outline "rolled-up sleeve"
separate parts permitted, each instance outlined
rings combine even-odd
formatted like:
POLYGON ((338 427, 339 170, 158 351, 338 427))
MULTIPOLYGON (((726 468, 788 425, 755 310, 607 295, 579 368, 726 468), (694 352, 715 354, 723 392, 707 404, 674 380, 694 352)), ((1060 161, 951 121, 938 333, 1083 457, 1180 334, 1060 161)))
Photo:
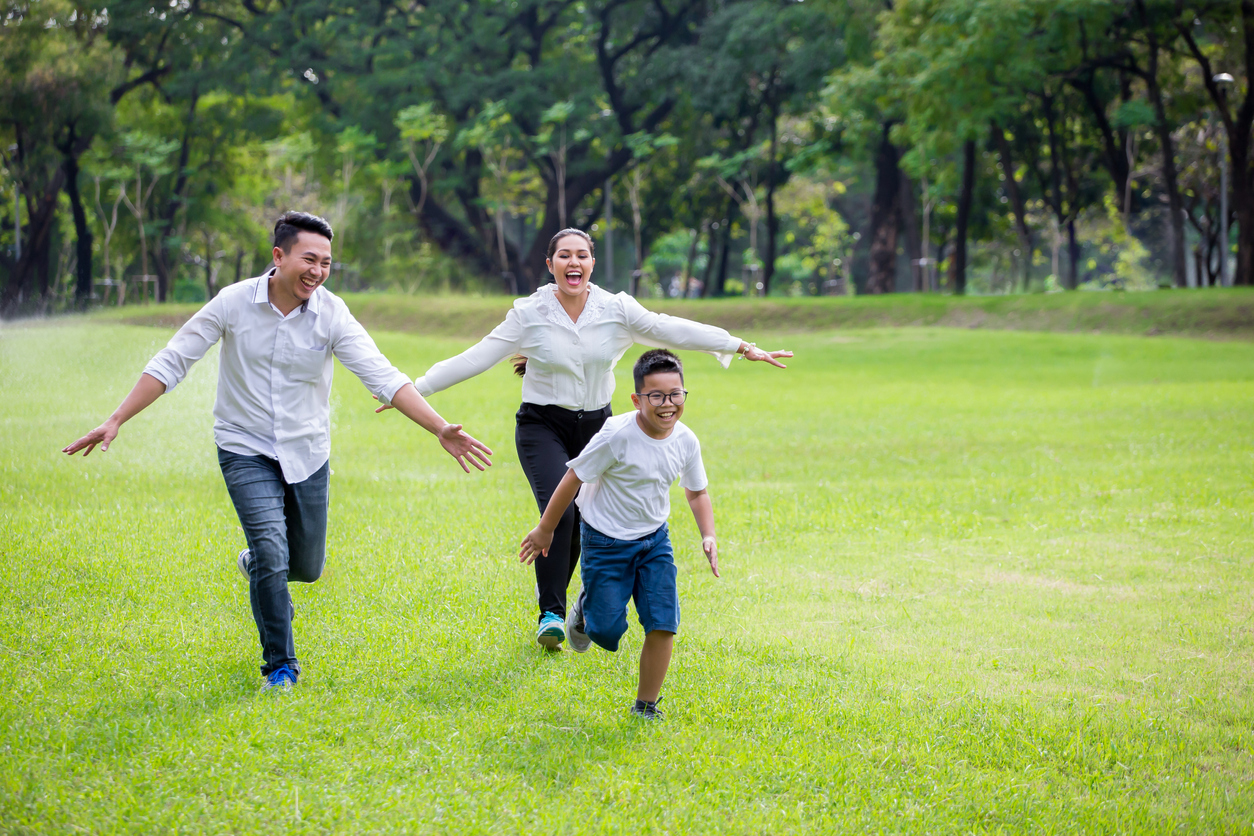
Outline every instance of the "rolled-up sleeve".
POLYGON ((517 309, 511 309, 503 322, 478 343, 460 354, 435 364, 421 377, 414 382, 420 394, 426 397, 455 385, 488 370, 506 358, 519 352, 523 335, 523 328, 517 309))
POLYGON ((624 318, 634 342, 653 347, 702 351, 715 357, 725 368, 729 366, 742 341, 721 328, 650 311, 628 294, 620 293, 619 297, 624 307, 624 318))
POLYGON ((384 405, 389 405, 397 391, 410 382, 408 376, 399 371, 380 351, 371 337, 345 307, 337 312, 336 335, 332 348, 335 357, 362 382, 365 387, 384 405))
POLYGON ((225 320, 220 296, 215 298, 206 304, 179 329, 166 346, 151 359, 144 369, 144 373, 150 375, 164 384, 167 393, 174 389, 187 375, 192 365, 203 357, 212 346, 222 337, 225 320))

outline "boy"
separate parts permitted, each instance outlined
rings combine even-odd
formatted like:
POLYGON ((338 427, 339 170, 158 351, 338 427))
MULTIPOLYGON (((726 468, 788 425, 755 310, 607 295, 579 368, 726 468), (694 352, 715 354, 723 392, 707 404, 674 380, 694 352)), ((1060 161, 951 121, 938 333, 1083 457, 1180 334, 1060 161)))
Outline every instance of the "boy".
POLYGON ((529 563, 548 550, 563 512, 578 492, 577 504, 581 514, 582 592, 567 616, 566 627, 571 649, 584 653, 592 641, 613 653, 627 628, 626 604, 634 596, 638 617, 647 635, 641 652, 637 696, 631 714, 650 720, 662 718, 659 692, 668 668, 680 616, 673 554, 666 523, 670 511, 669 487, 678 477, 703 538, 702 545, 714 576, 719 577, 713 515, 698 439, 680 420, 686 395, 681 360, 666 349, 646 351, 634 366, 634 412, 610 418, 578 457, 567 463, 569 469, 550 500, 538 526, 522 540, 520 560, 529 563))

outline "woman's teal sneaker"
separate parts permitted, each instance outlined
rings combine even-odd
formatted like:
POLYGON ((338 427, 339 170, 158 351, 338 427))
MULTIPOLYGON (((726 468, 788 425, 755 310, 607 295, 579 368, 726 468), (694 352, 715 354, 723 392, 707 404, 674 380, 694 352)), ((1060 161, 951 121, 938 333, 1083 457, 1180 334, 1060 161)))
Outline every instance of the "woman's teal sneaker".
POLYGON ((555 613, 546 611, 541 615, 536 635, 536 641, 542 646, 551 650, 559 649, 565 638, 565 631, 563 618, 555 613))

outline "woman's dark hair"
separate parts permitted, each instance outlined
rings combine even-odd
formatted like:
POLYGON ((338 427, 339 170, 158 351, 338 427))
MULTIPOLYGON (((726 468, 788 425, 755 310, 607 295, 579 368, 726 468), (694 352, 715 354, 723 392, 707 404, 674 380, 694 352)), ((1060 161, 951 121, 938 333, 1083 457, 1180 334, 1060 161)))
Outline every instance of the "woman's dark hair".
POLYGON ((300 231, 308 231, 322 236, 333 241, 333 231, 331 225, 324 219, 318 216, 303 212, 289 211, 282 214, 276 221, 274 229, 274 242, 273 246, 282 249, 284 253, 290 252, 291 244, 298 239, 300 231))
MULTIPOLYGON (((558 242, 563 238, 569 236, 577 236, 586 241, 590 253, 595 257, 595 248, 594 243, 589 234, 582 230, 574 228, 566 228, 555 234, 548 245, 546 257, 551 260, 557 249, 558 242)), ((515 374, 520 377, 525 376, 527 362, 527 358, 522 355, 515 355, 512 359, 515 374)))
POLYGON ((652 349, 642 354, 633 367, 633 378, 637 394, 643 389, 645 377, 652 374, 661 373, 678 373, 683 383, 683 369, 681 360, 673 353, 665 349, 652 349))
POLYGON ((556 251, 559 240, 570 235, 580 237, 586 241, 591 254, 595 256, 595 251, 594 244, 590 236, 582 230, 574 228, 567 228, 560 231, 554 235, 549 244, 547 250, 547 258, 551 259, 556 251))

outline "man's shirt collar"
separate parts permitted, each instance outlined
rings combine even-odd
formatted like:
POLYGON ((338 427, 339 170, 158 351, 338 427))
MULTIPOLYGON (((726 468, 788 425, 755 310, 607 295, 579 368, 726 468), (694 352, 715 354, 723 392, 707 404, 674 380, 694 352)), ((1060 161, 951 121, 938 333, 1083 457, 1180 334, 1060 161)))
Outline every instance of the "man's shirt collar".
MULTIPOLYGON (((261 276, 254 291, 253 302, 260 304, 269 304, 268 289, 269 280, 275 273, 278 268, 272 267, 261 276)), ((320 311, 320 292, 322 288, 321 284, 308 301, 302 303, 301 310, 316 316, 320 311)))

